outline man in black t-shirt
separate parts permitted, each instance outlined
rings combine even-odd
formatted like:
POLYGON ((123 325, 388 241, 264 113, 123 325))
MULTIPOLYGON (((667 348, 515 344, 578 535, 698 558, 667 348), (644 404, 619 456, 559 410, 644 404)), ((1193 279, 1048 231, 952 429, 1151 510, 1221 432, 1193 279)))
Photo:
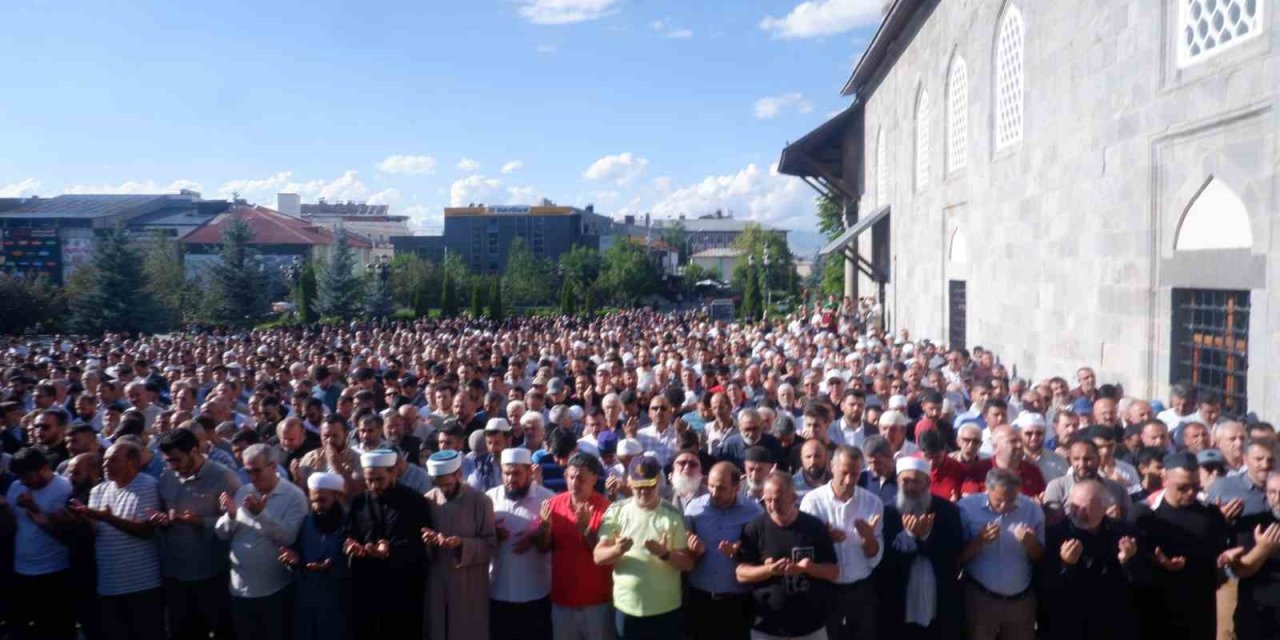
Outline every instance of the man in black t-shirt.
POLYGON ((797 638, 824 637, 831 582, 838 577, 839 571, 835 550, 826 526, 814 516, 800 512, 793 477, 775 470, 766 480, 763 496, 766 513, 745 526, 741 539, 736 574, 739 582, 752 586, 757 620, 753 626, 754 632, 773 638, 797 638))

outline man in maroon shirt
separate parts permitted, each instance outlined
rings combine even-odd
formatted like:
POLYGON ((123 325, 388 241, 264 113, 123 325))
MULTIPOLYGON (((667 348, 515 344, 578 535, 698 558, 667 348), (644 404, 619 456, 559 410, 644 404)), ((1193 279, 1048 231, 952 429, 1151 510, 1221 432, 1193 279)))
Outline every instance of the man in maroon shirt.
POLYGON ((962 489, 965 495, 984 492, 987 473, 993 468, 1011 471, 1022 479, 1021 492, 1029 497, 1036 498, 1045 491, 1046 483, 1037 465, 1024 459, 1022 439, 1012 426, 1002 425, 992 429, 992 441, 995 453, 993 457, 979 462, 972 467, 962 489))

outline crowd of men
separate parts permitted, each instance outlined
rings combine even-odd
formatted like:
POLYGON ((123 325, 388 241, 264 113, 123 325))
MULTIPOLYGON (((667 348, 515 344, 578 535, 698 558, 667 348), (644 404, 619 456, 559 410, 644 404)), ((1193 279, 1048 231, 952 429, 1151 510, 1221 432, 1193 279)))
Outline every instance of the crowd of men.
POLYGON ((408 638, 433 640, 766 639, 1139 639, 1280 639, 1280 476, 1275 471, 1275 429, 1254 417, 1224 416, 1217 395, 1176 384, 1166 402, 1133 397, 1083 367, 1068 379, 1019 380, 988 350, 967 351, 880 330, 848 300, 812 306, 773 323, 723 324, 696 314, 618 313, 595 319, 531 318, 495 323, 466 319, 78 340, 5 340, 0 358, 5 384, 0 405, 0 634, 21 638, 253 639, 408 638))

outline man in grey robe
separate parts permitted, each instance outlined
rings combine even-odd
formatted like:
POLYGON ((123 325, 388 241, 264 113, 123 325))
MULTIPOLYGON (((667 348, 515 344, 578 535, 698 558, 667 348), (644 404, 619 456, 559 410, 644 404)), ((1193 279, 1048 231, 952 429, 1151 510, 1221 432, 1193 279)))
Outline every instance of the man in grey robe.
POLYGON ((428 470, 435 486, 426 496, 433 528, 424 531, 423 536, 431 558, 426 596, 427 621, 424 640, 462 640, 489 637, 489 566, 497 545, 492 502, 488 497, 464 483, 461 471, 462 455, 455 451, 440 451, 428 459, 428 470))

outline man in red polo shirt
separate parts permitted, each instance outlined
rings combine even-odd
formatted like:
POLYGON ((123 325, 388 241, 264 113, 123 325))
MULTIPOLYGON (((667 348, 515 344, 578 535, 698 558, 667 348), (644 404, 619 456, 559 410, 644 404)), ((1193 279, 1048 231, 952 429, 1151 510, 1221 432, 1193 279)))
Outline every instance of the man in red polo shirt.
POLYGON ((1032 498, 1037 498, 1045 491, 1046 483, 1037 465, 1025 460, 1022 440, 1016 430, 1008 425, 1001 425, 992 429, 991 437, 994 449, 993 457, 979 462, 971 467, 961 492, 966 495, 985 492, 985 480, 988 473, 993 467, 1013 472, 1022 479, 1021 493, 1032 498))
POLYGON ((537 544, 540 549, 551 552, 551 582, 552 624, 555 638, 577 640, 613 640, 616 636, 612 607, 612 567, 595 565, 593 555, 599 529, 609 505, 607 498, 595 491, 597 479, 605 473, 598 459, 590 454, 579 452, 570 457, 565 472, 567 491, 543 503, 537 544))
POLYGON ((930 491, 936 496, 944 500, 955 502, 961 497, 963 487, 969 471, 963 464, 948 455, 944 437, 938 429, 921 432, 918 442, 921 457, 930 462, 930 491))

